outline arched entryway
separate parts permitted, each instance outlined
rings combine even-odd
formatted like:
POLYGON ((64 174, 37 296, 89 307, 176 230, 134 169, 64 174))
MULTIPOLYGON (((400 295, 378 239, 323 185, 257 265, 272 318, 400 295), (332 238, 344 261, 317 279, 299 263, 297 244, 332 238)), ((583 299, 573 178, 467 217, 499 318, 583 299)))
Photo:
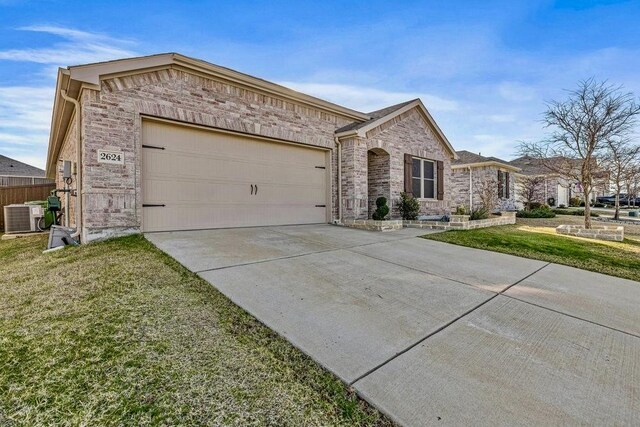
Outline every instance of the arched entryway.
POLYGON ((389 208, 393 207, 390 198, 390 156, 388 152, 381 148, 373 148, 367 151, 367 171, 368 193, 368 218, 372 218, 371 217, 376 208, 375 202, 378 197, 386 197, 389 208))

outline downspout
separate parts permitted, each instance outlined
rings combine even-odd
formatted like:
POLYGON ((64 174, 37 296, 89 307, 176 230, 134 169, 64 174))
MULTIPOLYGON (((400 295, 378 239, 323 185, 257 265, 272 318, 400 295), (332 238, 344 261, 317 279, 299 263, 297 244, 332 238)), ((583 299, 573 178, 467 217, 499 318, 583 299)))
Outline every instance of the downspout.
POLYGON ((338 137, 334 135, 334 139, 337 146, 337 168, 338 190, 338 195, 337 199, 338 207, 338 222, 342 223, 342 162, 341 143, 338 137))
POLYGON ((472 171, 472 167, 468 165, 469 175, 469 211, 470 213, 473 209, 473 190, 472 171))
POLYGON ((80 236, 82 228, 81 223, 82 201, 82 146, 81 123, 81 107, 79 102, 75 99, 68 96, 66 90, 61 90, 60 93, 64 100, 70 102, 74 105, 76 122, 76 156, 77 154, 76 163, 76 204, 75 208, 76 226, 76 231, 71 236, 72 238, 76 238, 80 236))

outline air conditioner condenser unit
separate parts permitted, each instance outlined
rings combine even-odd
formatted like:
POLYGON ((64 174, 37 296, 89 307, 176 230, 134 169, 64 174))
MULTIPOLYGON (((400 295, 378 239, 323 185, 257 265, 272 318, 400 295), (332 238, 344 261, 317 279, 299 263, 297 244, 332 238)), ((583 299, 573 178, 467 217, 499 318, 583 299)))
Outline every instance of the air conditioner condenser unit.
POLYGON ((12 233, 33 232, 38 230, 37 226, 39 219, 44 216, 44 211, 41 205, 12 204, 4 207, 4 213, 5 233, 12 233))

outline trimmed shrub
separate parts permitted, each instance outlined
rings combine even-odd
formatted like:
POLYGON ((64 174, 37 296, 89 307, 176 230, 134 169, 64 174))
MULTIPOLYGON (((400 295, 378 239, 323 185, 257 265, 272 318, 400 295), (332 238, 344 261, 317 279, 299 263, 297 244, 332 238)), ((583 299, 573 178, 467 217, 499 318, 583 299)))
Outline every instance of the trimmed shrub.
POLYGON ((398 209, 403 220, 416 220, 418 216, 420 208, 419 202, 410 194, 402 192, 398 201, 398 209))
POLYGON ((552 218, 556 216, 556 215, 547 205, 543 205, 537 209, 527 210, 521 210, 516 213, 516 216, 522 218, 552 218))
POLYGON ((575 207, 579 206, 581 202, 579 198, 577 197, 572 197, 571 199, 570 197, 569 206, 571 207, 575 207))
POLYGON ((387 205, 387 199, 384 197, 380 197, 376 199, 376 204, 377 208, 375 212, 371 215, 374 220, 384 220, 384 218, 388 215, 389 211, 389 207, 387 205))
POLYGON ((471 211, 469 220, 478 220, 487 219, 489 216, 489 210, 483 207, 481 207, 471 211))
MULTIPOLYGON (((582 209, 574 210, 576 209, 555 209, 553 211, 555 214, 562 215, 584 216, 586 212, 582 209)), ((591 217, 599 217, 599 214, 592 212, 590 214, 591 217)))
POLYGON ((468 215, 468 212, 465 206, 463 205, 459 205, 456 209, 454 213, 454 215, 468 215))

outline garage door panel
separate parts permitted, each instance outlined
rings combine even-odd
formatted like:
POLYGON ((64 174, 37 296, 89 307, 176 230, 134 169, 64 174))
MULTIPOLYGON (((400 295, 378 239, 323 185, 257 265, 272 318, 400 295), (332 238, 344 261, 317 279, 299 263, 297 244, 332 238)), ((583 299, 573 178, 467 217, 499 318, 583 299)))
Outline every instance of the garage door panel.
POLYGON ((170 205, 178 203, 182 204, 187 203, 197 204, 198 203, 222 203, 225 201, 240 203, 246 201, 246 193, 250 193, 250 184, 248 183, 217 181, 195 182, 187 179, 180 179, 172 180, 164 178, 145 181, 145 188, 143 191, 143 200, 147 203, 157 203, 161 202, 170 205))
POLYGON ((163 207, 145 208, 145 231, 150 232, 156 231, 193 230, 208 228, 220 228, 274 225, 272 218, 277 217, 276 225, 299 224, 311 224, 325 222, 325 210, 321 208, 296 205, 288 206, 289 211, 283 211, 282 206, 272 205, 261 206, 259 210, 245 204, 237 204, 229 203, 224 205, 218 204, 203 204, 200 209, 194 209, 190 204, 180 205, 176 204, 163 207))
POLYGON ((142 191, 144 204, 164 204, 164 207, 145 207, 143 219, 145 231, 175 230, 270 225, 319 223, 327 221, 327 210, 323 207, 327 201, 326 151, 288 144, 277 143, 165 123, 145 121, 143 125, 143 145, 160 147, 164 149, 143 148, 143 176, 142 191))

